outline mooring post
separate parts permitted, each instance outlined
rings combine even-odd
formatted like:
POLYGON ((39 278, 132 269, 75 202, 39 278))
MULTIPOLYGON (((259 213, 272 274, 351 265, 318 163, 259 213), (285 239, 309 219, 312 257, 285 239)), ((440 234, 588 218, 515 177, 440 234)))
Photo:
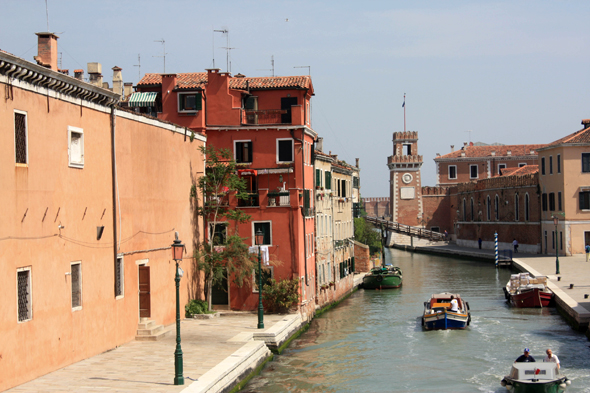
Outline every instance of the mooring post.
POLYGON ((495 265, 497 268, 499 263, 498 248, 498 234, 499 233, 495 232, 495 265))

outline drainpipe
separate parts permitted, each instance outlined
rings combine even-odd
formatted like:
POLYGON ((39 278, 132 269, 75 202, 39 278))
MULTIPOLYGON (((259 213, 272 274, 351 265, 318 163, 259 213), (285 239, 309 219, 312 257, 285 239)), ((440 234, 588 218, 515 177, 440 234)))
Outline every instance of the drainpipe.
MULTIPOLYGON (((302 188, 304 196, 305 194, 305 171, 304 164, 305 166, 304 159, 304 128, 302 128, 302 139, 296 138, 294 135, 294 130, 291 128, 290 133, 293 139, 300 142, 302 146, 301 153, 302 151, 302 188)), ((307 286, 308 284, 307 258, 305 245, 304 247, 304 258, 305 278, 305 282, 307 286)), ((304 241, 304 246, 306 242, 306 224, 305 213, 304 208, 300 211, 302 212, 303 222, 304 241)), ((304 199, 305 201, 305 196, 304 199)))
MULTIPOLYGON (((113 208, 112 212, 113 216, 113 246, 114 258, 113 263, 114 271, 116 271, 116 266, 118 250, 117 233, 117 196, 116 179, 115 138, 115 126, 116 112, 115 105, 111 105, 111 117, 110 121, 111 129, 111 157, 112 179, 112 204, 113 208)), ((116 284, 114 279, 113 284, 114 293, 116 294, 116 284)))

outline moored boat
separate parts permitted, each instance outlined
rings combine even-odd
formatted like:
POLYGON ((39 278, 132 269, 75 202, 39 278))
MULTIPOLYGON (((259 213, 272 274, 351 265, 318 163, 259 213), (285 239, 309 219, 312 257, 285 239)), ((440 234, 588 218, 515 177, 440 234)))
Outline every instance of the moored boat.
POLYGON ((516 393, 562 393, 571 383, 569 379, 561 374, 555 363, 549 362, 538 363, 534 362, 529 362, 525 363, 513 363, 510 374, 506 376, 502 379, 501 383, 508 391, 516 393))
POLYGON ((422 325, 426 330, 447 329, 464 329, 470 324, 471 318, 468 302, 462 300, 459 294, 446 293, 435 294, 431 295, 430 301, 424 302, 424 311, 422 319, 422 325), (452 298, 456 299, 458 304, 458 311, 451 311, 451 302, 452 298))
POLYGON ((363 278, 363 288, 368 289, 382 289, 399 288, 402 284, 402 272, 399 267, 389 266, 384 267, 378 267, 372 268, 370 272, 363 278))
POLYGON ((553 293, 547 286, 547 277, 538 277, 534 278, 530 277, 529 273, 512 274, 510 280, 504 289, 505 295, 508 301, 515 306, 521 308, 548 307, 553 297, 553 293))

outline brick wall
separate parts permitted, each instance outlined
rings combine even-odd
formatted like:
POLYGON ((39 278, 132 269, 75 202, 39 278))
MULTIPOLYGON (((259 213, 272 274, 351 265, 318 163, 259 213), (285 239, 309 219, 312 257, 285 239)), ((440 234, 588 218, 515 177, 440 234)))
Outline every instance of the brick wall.
POLYGON ((361 198, 364 210, 366 211, 367 215, 380 217, 385 216, 389 216, 390 214, 389 210, 390 198, 388 197, 371 197, 367 198, 361 198))
POLYGON ((371 270, 372 265, 370 257, 370 251, 369 246, 355 241, 354 244, 355 269, 356 272, 367 272, 371 270))

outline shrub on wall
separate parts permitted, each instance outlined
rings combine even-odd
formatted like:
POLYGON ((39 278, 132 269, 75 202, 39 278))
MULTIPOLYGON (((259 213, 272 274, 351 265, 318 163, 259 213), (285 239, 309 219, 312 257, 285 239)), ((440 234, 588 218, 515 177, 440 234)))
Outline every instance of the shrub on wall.
POLYGON ((299 300, 299 280, 296 278, 292 279, 286 279, 279 281, 273 279, 269 279, 269 283, 263 286, 263 303, 267 312, 273 312, 284 313, 289 311, 294 306, 298 304, 299 300))

